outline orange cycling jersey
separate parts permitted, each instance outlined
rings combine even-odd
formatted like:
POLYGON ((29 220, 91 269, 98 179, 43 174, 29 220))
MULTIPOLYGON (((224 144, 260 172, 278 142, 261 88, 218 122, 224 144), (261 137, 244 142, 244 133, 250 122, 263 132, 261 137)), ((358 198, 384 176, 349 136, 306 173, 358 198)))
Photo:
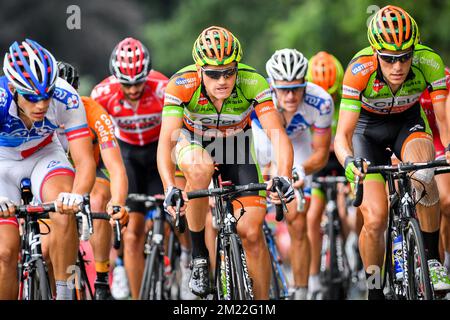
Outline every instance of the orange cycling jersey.
POLYGON ((117 141, 114 134, 114 128, 113 123, 110 117, 104 108, 98 103, 93 99, 89 97, 83 96, 81 98, 86 110, 87 121, 90 131, 90 135, 92 139, 94 148, 94 155, 97 166, 100 160, 100 151, 109 148, 118 146, 117 141))

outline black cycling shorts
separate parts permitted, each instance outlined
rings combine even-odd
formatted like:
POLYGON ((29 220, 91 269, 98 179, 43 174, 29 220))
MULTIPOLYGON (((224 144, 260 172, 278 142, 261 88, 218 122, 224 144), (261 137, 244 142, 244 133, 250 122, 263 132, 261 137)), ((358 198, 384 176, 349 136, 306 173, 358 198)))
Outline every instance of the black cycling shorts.
POLYGON ((374 114, 362 109, 353 137, 354 158, 364 158, 370 161, 372 165, 384 165, 392 163, 390 160, 393 152, 398 159, 402 159, 402 148, 410 135, 418 133, 425 133, 430 136, 432 136, 426 117, 418 102, 409 109, 399 114, 383 115, 374 114))
MULTIPOLYGON (((140 193, 149 195, 164 194, 164 191, 157 167, 156 156, 158 143, 156 142, 141 146, 132 145, 122 141, 118 140, 121 150, 121 152, 128 178, 128 182, 129 186, 128 191, 130 193, 140 193)), ((126 204, 129 208, 131 212, 139 212, 145 214, 145 204, 127 200, 126 204)))

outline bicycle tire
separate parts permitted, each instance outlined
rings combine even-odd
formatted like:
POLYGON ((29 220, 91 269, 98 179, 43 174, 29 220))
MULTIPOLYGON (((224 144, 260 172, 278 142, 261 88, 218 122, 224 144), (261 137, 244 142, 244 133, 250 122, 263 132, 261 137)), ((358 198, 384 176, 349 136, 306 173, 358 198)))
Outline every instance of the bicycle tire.
POLYGON ((30 300, 52 300, 52 297, 49 280, 44 261, 43 262, 42 258, 38 258, 35 262, 35 269, 33 273, 31 281, 30 300))
POLYGON ((233 300, 253 300, 253 294, 247 267, 246 266, 245 255, 239 238, 237 234, 231 234, 229 239, 230 243, 230 252, 232 264, 232 268, 231 268, 233 276, 232 275, 233 282, 232 284, 233 300))
POLYGON ((139 295, 139 300, 154 300, 154 298, 156 287, 155 281, 156 277, 157 267, 157 261, 159 250, 157 246, 153 246, 150 250, 150 252, 147 256, 145 260, 145 265, 144 269, 142 282, 139 295))
POLYGON ((278 277, 279 276, 277 270, 276 262, 273 259, 272 253, 269 251, 271 262, 271 271, 272 269, 271 275, 271 279, 269 291, 269 299, 272 300, 280 300, 281 297, 280 292, 280 281, 278 277))
MULTIPOLYGON (((75 296, 77 300, 93 300, 95 299, 94 294, 90 285, 89 279, 87 273, 85 265, 84 260, 80 260, 78 262, 78 266, 80 270, 80 281, 79 279, 80 288, 75 288, 75 296)), ((81 258, 82 259, 82 257, 79 253, 79 259, 81 258)))
POLYGON ((428 263, 426 257, 424 243, 421 231, 417 220, 411 219, 408 223, 405 234, 406 235, 407 265, 407 270, 406 270, 408 281, 407 295, 409 300, 415 300, 419 298, 416 290, 422 288, 423 295, 422 300, 433 300, 434 295, 429 272, 428 263), (417 276, 420 282, 417 287, 416 284, 417 276), (417 269, 419 269, 420 273, 416 274, 417 269), (417 253, 417 259, 415 258, 417 253), (413 265, 413 268, 409 267, 413 265))
POLYGON ((228 250, 224 244, 224 240, 220 238, 220 234, 216 238, 216 256, 215 275, 214 273, 215 280, 214 282, 216 286, 215 288, 216 294, 213 296, 218 300, 231 300, 230 280, 230 262, 228 250))

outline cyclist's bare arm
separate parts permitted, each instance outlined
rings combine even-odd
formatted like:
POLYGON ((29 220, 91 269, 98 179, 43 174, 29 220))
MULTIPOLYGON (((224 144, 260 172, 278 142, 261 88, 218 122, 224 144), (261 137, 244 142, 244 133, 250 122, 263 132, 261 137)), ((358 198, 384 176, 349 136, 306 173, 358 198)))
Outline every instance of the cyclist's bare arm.
POLYGON ((183 126, 183 122, 181 117, 171 116, 166 116, 162 118, 161 128, 158 145, 157 154, 157 163, 158 169, 161 179, 163 183, 164 190, 167 190, 167 186, 175 186, 175 163, 173 158, 172 160, 172 154, 176 145, 179 135, 180 130, 183 126))
POLYGON ((289 138, 286 133, 285 129, 282 124, 281 120, 277 112, 268 112, 258 117, 260 122, 267 135, 271 141, 273 148, 275 152, 276 161, 278 169, 278 175, 281 176, 292 177, 293 158, 293 147, 291 142, 289 138))
POLYGON ((448 95, 446 101, 448 102, 442 101, 433 101, 433 107, 440 136, 442 144, 446 147, 450 142, 449 130, 450 126, 450 111, 446 109, 450 108, 450 103, 448 100, 448 95))
POLYGON ((81 138, 69 140, 69 150, 71 150, 71 156, 73 160, 76 171, 75 177, 72 190, 72 193, 80 194, 81 195, 90 192, 95 182, 95 174, 96 166, 94 158, 92 145, 92 141, 90 137, 83 137, 81 138))
POLYGON ((359 118, 359 112, 355 112, 340 109, 339 118, 334 145, 335 153, 340 163, 344 166, 344 163, 347 156, 354 156, 352 141, 353 134, 356 127, 357 122, 359 118))
POLYGON ((125 206, 126 200, 128 193, 128 179, 123 161, 119 147, 115 147, 111 148, 101 149, 101 157, 104 164, 109 173, 110 177, 111 203, 115 205, 125 206))
POLYGON ((331 140, 331 127, 325 131, 321 131, 320 133, 313 131, 312 140, 313 152, 309 158, 302 163, 306 175, 312 174, 322 169, 327 164, 329 156, 329 151, 331 140))

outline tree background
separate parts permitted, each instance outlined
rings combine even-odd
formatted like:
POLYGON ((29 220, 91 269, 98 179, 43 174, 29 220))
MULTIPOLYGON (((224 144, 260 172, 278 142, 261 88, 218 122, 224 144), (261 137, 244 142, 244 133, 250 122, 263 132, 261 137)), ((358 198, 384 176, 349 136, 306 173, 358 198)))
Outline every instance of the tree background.
POLYGON ((211 25, 220 25, 228 28, 239 38, 244 50, 243 61, 265 74, 264 63, 276 49, 289 47, 296 48, 308 57, 321 50, 334 53, 345 67, 356 52, 368 45, 366 34, 367 22, 379 7, 389 4, 401 6, 411 14, 419 25, 422 42, 436 50, 448 64, 450 60, 450 0, 395 1, 373 0, 177 0, 85 0, 76 1, 56 0, 37 1, 33 0, 16 0, 0 2, 0 18, 3 26, 0 30, 0 51, 2 56, 13 41, 28 38, 34 39, 52 52, 56 58, 72 63, 78 67, 82 75, 81 90, 84 94, 89 93, 93 85, 109 75, 108 67, 110 54, 116 43, 128 36, 136 37, 147 45, 151 53, 153 68, 169 76, 184 66, 192 63, 191 51, 193 43, 201 30, 211 25), (69 30, 66 23, 70 16, 67 12, 67 6, 77 4, 81 12, 81 29, 69 30))

